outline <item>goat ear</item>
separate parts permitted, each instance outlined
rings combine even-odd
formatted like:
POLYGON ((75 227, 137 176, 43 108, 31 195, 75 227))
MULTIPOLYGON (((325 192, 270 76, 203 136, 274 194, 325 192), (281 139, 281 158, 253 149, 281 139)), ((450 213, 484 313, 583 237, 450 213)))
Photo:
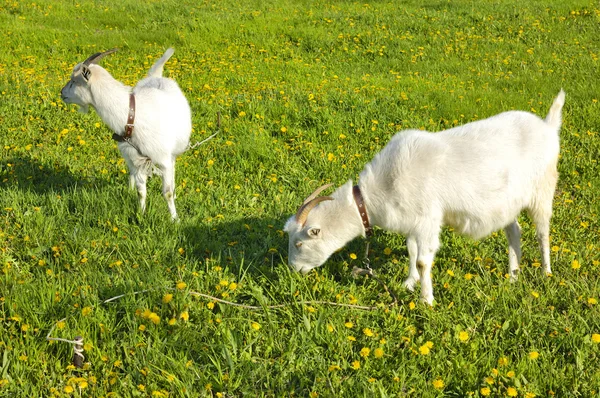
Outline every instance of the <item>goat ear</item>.
POLYGON ((91 71, 87 65, 82 65, 81 68, 81 75, 87 83, 89 80, 91 76, 91 71))
POLYGON ((318 227, 310 227, 312 228, 308 229, 307 233, 310 238, 319 238, 321 234, 321 229, 318 227))

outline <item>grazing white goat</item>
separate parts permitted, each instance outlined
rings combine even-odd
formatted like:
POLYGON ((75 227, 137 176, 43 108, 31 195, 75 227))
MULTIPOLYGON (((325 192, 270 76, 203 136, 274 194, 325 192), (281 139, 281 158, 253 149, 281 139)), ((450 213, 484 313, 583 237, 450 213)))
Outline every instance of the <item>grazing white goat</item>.
POLYGON ((449 226, 459 233, 479 239, 503 227, 509 242, 509 268, 511 281, 517 279, 521 254, 520 243, 521 231, 516 219, 523 209, 528 211, 536 226, 544 271, 550 275, 549 229, 554 191, 558 178, 559 132, 565 95, 561 89, 544 120, 528 112, 511 111, 434 134, 414 129, 396 134, 387 145, 361 172, 359 185, 354 188, 351 181, 337 189, 331 196, 317 197, 323 186, 310 196, 283 228, 289 235, 289 263, 294 270, 305 273, 323 264, 331 254, 356 237, 365 235, 365 229, 370 224, 406 235, 409 258, 409 275, 403 284, 412 291, 418 281, 421 285, 421 300, 431 305, 434 300, 431 277, 431 267, 439 245, 439 234, 443 225, 449 226))
POLYGON ((170 47, 164 54, 151 68, 147 76, 132 88, 121 83, 115 79, 103 68, 96 63, 101 59, 117 50, 112 50, 102 53, 96 53, 74 67, 70 80, 61 91, 61 96, 64 102, 78 104, 81 112, 86 113, 90 105, 95 108, 97 113, 114 133, 113 137, 118 143, 119 150, 126 161, 130 172, 130 189, 136 187, 142 212, 146 206, 146 181, 152 172, 153 164, 159 168, 162 176, 162 192, 173 220, 177 217, 175 205, 175 158, 185 151, 188 145, 191 132, 191 112, 188 102, 176 82, 170 79, 162 77, 163 67, 175 51, 170 47))

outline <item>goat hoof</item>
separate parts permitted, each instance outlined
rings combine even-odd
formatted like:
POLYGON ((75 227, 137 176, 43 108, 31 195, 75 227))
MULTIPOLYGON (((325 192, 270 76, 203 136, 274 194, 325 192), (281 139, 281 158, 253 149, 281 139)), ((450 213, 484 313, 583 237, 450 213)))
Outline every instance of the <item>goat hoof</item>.
POLYGON ((434 299, 433 295, 432 295, 425 297, 421 297, 421 302, 428 305, 428 306, 433 307, 434 299))
POLYGON ((413 292, 416 285, 418 281, 416 279, 409 277, 403 283, 404 287, 410 291, 413 292))

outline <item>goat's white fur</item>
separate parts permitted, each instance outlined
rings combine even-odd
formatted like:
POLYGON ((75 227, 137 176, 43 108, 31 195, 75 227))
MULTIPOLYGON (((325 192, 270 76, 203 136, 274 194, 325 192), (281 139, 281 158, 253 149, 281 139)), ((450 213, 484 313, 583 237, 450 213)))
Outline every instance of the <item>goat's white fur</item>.
POLYGON ((70 80, 61 91, 62 100, 79 105, 81 112, 87 112, 89 105, 93 107, 101 118, 116 134, 123 135, 128 116, 130 92, 135 95, 136 109, 134 127, 130 142, 118 142, 118 147, 128 166, 130 174, 129 186, 137 190, 142 213, 146 206, 146 182, 152 171, 152 164, 157 166, 162 176, 162 193, 167 203, 172 219, 178 218, 174 202, 175 196, 175 158, 184 152, 188 146, 192 127, 190 107, 182 91, 174 80, 162 77, 163 67, 175 51, 170 47, 164 54, 151 68, 147 76, 132 88, 121 83, 115 79, 103 68, 96 64, 85 65, 81 62, 75 66, 70 80))
MULTIPOLYGON (((404 131, 395 135, 387 145, 361 172, 359 185, 371 223, 381 228, 406 235, 409 258, 409 274, 404 284, 411 291, 418 281, 421 285, 421 300, 431 305, 434 300, 431 277, 431 267, 439 245, 439 234, 443 225, 449 226, 459 233, 479 239, 503 227, 509 243, 509 274, 512 281, 517 279, 521 254, 520 243, 521 231, 516 219, 523 209, 528 211, 536 226, 544 271, 550 275, 549 229, 554 191, 558 179, 559 133, 565 95, 562 90, 553 102, 545 121, 529 112, 511 111, 434 134, 417 130, 404 131)), ((323 264, 331 254, 356 237, 366 235, 352 193, 352 182, 348 181, 331 195, 334 200, 322 202, 309 213, 304 225, 300 225, 294 216, 289 219, 283 229, 289 234, 289 263, 294 270, 304 273, 323 264)))

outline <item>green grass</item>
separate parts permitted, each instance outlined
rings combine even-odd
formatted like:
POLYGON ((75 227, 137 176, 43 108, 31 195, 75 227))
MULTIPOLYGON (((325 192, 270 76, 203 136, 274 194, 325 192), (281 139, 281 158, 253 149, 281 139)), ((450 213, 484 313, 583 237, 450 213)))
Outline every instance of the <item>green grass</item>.
POLYGON ((2 52, 0 63, 0 396, 224 396, 483 396, 600 396, 600 252, 597 196, 600 192, 598 73, 600 7, 593 1, 549 1, 544 5, 519 1, 355 2, 285 1, 49 1, 24 2, 0 1, 2 52), (365 163, 401 128, 420 128, 436 131, 514 108, 544 114, 561 88, 567 92, 551 241, 554 276, 543 276, 532 223, 523 216, 523 271, 517 284, 507 282, 507 239, 500 233, 476 243, 445 230, 433 273, 436 304, 432 308, 419 304, 418 295, 400 288, 408 269, 404 237, 378 230, 372 243, 372 263, 382 279, 399 293, 400 306, 387 308, 390 299, 373 280, 351 278, 350 269, 360 264, 364 243, 357 239, 305 278, 286 267, 287 239, 281 228, 306 195, 322 183, 355 180, 365 163), (121 50, 101 62, 117 79, 134 85, 169 45, 177 50, 164 72, 178 81, 193 108, 193 143, 215 133, 217 113, 222 115, 221 131, 214 139, 178 158, 176 203, 181 221, 171 224, 157 177, 149 181, 147 214, 139 214, 135 192, 128 191, 126 169, 108 130, 94 112, 82 116, 59 99, 73 66, 94 52, 117 47, 121 50), (49 332, 56 338, 84 337, 86 364, 82 370, 70 368, 72 345, 45 340, 49 332), (290 304, 286 308, 253 311, 196 298, 193 291, 249 305, 290 304), (302 299, 380 306, 378 311, 366 311, 323 305, 298 305, 302 299))

